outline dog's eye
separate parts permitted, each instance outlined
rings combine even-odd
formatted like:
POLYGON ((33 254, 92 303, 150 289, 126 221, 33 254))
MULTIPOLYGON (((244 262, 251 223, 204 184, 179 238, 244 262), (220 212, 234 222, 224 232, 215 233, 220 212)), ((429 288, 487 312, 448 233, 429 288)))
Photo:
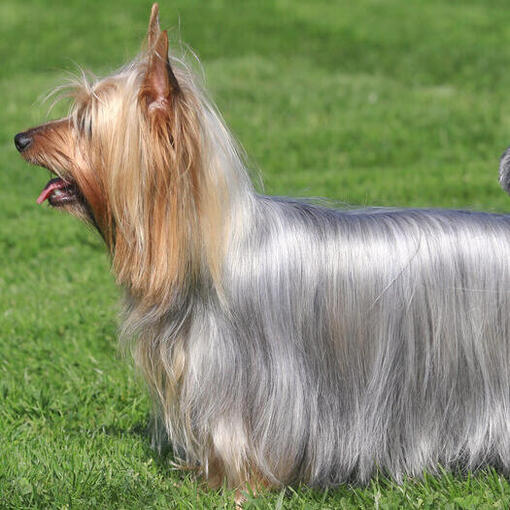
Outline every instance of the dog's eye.
POLYGON ((85 134, 90 137, 92 136, 92 122, 90 118, 86 115, 83 115, 79 117, 78 122, 78 128, 80 132, 80 133, 85 134))

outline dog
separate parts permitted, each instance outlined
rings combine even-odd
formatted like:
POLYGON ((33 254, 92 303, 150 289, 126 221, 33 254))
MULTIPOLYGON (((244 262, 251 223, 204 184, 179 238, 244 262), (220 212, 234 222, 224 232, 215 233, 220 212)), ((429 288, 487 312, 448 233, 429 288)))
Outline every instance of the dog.
POLYGON ((276 487, 299 483, 323 488, 347 482, 367 483, 378 471, 397 480, 443 469, 467 471, 491 464, 507 474, 510 468, 510 216, 479 212, 406 209, 333 209, 302 200, 261 195, 255 191, 246 169, 245 157, 191 69, 183 59, 168 55, 168 32, 160 30, 157 4, 153 5, 144 49, 135 60, 108 78, 77 84, 73 91, 74 103, 68 116, 16 134, 15 145, 26 161, 49 169, 54 175, 36 200, 72 214, 97 228, 111 256, 113 273, 126 294, 120 335, 122 344, 131 351, 154 400, 159 444, 170 440, 177 460, 201 472, 211 487, 276 487))

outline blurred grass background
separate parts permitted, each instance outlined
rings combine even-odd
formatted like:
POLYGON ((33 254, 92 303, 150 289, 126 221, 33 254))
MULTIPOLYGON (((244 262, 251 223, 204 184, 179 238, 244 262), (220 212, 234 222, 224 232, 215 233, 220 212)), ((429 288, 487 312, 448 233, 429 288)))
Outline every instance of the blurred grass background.
MULTIPOLYGON (((196 51, 205 69, 208 86, 228 122, 263 175, 267 193, 297 196, 320 196, 355 205, 433 206, 510 212, 510 201, 497 184, 498 157, 510 141, 510 10, 504 0, 376 0, 344 1, 303 0, 160 1, 161 23, 196 51)), ((136 54, 146 30, 150 1, 2 0, 0 7, 0 143, 2 156, 0 168, 0 508, 233 508, 231 492, 205 492, 191 476, 171 470, 168 457, 152 451, 147 430, 151 408, 142 385, 116 348, 117 290, 109 273, 109 263, 99 239, 75 220, 34 202, 48 178, 46 171, 27 166, 15 152, 12 135, 47 119, 48 106, 39 99, 64 80, 66 71, 76 71, 75 63, 100 75, 107 74, 136 54)), ((447 474, 397 485, 381 478, 365 488, 344 487, 326 492, 297 488, 248 500, 246 508, 509 508, 510 486, 504 478, 490 470, 464 479, 447 474)))

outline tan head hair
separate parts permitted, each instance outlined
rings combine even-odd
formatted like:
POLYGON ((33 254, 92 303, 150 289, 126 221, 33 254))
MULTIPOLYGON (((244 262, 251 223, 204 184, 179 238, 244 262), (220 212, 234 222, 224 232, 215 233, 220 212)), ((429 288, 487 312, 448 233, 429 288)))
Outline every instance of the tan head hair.
POLYGON ((68 118, 34 129, 47 134, 31 150, 31 161, 46 166, 76 186, 81 200, 64 207, 70 212, 96 224, 109 247, 117 280, 139 299, 140 306, 168 309, 168 302, 196 280, 199 273, 219 289, 223 247, 233 214, 232 207, 238 189, 249 185, 237 147, 212 103, 207 99, 190 68, 180 59, 168 55, 168 34, 159 27, 158 8, 156 3, 152 9, 144 50, 136 59, 112 76, 90 83, 82 79, 73 88, 74 105, 68 118))

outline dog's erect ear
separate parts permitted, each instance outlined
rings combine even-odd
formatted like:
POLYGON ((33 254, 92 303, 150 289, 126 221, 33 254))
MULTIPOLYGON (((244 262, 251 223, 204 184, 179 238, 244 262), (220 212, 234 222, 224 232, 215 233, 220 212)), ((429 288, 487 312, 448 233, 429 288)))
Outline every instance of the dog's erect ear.
POLYGON ((147 48, 150 49, 154 46, 161 32, 160 28, 159 19, 159 7, 157 3, 154 3, 152 7, 151 12, 148 29, 147 36, 147 48))
POLYGON ((171 98, 179 92, 179 85, 171 68, 168 56, 168 36, 165 29, 159 36, 149 54, 149 60, 146 73, 140 93, 140 97, 145 99, 149 111, 156 109, 167 109, 171 103, 171 98))

